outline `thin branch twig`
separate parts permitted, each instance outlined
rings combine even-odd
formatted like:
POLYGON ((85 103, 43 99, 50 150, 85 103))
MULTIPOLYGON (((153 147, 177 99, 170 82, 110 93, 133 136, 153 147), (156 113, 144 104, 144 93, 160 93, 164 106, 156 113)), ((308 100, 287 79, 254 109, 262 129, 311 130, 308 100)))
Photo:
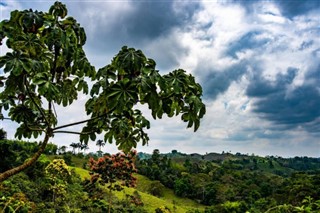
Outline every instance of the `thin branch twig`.
POLYGON ((29 88, 27 84, 26 79, 24 79, 25 82, 24 83, 26 87, 28 94, 31 100, 35 105, 40 112, 45 121, 45 123, 46 123, 49 128, 50 126, 49 120, 48 122, 46 115, 45 117, 45 114, 41 108, 35 101, 32 96, 29 88))
POLYGON ((84 135, 94 133, 94 131, 88 132, 82 132, 68 131, 53 131, 53 133, 62 133, 73 134, 84 135))
POLYGON ((84 123, 100 118, 104 116, 105 115, 100 115, 102 116, 97 116, 92 118, 77 122, 76 122, 69 124, 64 125, 53 128, 53 131, 55 131, 55 130, 64 128, 72 126, 77 125, 84 123))

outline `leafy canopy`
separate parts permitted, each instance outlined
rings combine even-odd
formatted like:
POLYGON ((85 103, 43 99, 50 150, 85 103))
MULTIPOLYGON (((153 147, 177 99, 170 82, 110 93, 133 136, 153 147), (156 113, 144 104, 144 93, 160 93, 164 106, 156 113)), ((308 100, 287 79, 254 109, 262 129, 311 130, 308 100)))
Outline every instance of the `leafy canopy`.
POLYGON ((8 117, 19 124, 15 137, 36 138, 43 133, 50 137, 58 133, 76 133, 62 130, 67 127, 84 123, 85 126, 80 133, 80 142, 87 143, 90 139, 95 141, 97 134, 104 133, 104 141, 111 143, 115 142, 119 148, 127 152, 141 140, 144 146, 150 140, 144 130, 150 128, 150 123, 136 106, 140 104, 147 104, 154 119, 161 118, 165 114, 171 117, 180 114, 183 121, 187 122, 187 127, 194 127, 194 132, 199 128, 200 120, 205 113, 205 106, 201 101, 202 89, 192 76, 180 68, 162 76, 156 68, 156 62, 152 59, 146 57, 141 50, 137 50, 124 46, 109 64, 97 70, 89 62, 83 49, 86 39, 84 28, 73 18, 67 16, 67 9, 65 5, 56 1, 47 12, 28 10, 12 12, 9 20, 3 20, 0 24, 0 41, 5 42, 10 51, 0 57, 0 67, 5 71, 0 76, 0 84, 3 88, 0 93, 0 118, 3 118, 3 112, 8 110, 8 117), (90 95, 85 105, 85 109, 89 119, 61 126, 58 125, 58 116, 54 109, 57 104, 67 108, 78 98, 79 92, 90 95), (93 85, 90 89, 87 81, 92 81, 93 85))

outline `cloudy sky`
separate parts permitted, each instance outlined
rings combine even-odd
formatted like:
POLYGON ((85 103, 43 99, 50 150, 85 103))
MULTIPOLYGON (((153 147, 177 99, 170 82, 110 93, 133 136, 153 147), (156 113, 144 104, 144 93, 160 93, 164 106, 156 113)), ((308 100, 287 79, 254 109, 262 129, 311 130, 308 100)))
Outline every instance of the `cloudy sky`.
MULTIPOLYGON (((162 152, 169 152, 174 149, 187 153, 226 152, 262 155, 275 155, 287 157, 298 156, 320 157, 320 2, 315 0, 256 1, 252 0, 222 1, 198 1, 144 0, 140 1, 114 0, 72 0, 64 1, 69 11, 69 15, 75 17, 85 29, 87 34, 86 52, 89 59, 95 67, 99 68, 109 63, 111 59, 124 45, 140 49, 150 58, 154 58, 161 73, 166 73, 177 68, 182 68, 193 74, 203 87, 204 93, 203 99, 207 107, 207 113, 201 124, 200 129, 195 133, 177 118, 152 121, 152 128, 148 131, 150 138, 149 146, 138 147, 138 151, 150 152, 154 149, 158 149, 162 152)), ((1 0, 1 20, 8 18, 11 10, 31 8, 46 11, 54 1, 36 0, 13 1, 1 0)), ((86 97, 81 97, 77 104, 71 108, 59 110, 59 117, 61 124, 86 118, 83 107, 86 97)), ((56 135, 52 141, 60 145, 68 145, 72 142, 78 142, 77 136, 63 135, 56 135)), ((1 121, 0 127, 8 131, 9 138, 13 137, 14 125, 5 121, 1 121)), ((106 145, 102 151, 115 152, 116 148, 112 145, 106 145)), ((93 141, 90 145, 91 150, 98 150, 93 141)), ((6 51, 2 45, 1 54, 6 51)))

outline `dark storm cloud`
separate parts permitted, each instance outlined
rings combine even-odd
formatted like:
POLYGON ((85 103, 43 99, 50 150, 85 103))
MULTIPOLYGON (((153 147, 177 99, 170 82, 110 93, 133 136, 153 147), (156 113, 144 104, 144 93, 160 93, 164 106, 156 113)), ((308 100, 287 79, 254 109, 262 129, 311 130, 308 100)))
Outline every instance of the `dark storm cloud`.
POLYGON ((228 56, 230 56, 236 59, 238 59, 237 54, 238 52, 243 51, 249 49, 253 49, 257 47, 260 47, 266 44, 271 40, 269 39, 265 39, 257 40, 256 37, 263 33, 261 32, 255 31, 251 31, 242 36, 238 39, 230 43, 228 48, 226 52, 224 53, 228 56))
MULTIPOLYGON (((290 19, 295 17, 296 16, 302 15, 308 13, 309 11, 316 10, 320 10, 320 1, 316 0, 281 0, 279 1, 273 0, 269 1, 265 1, 267 2, 271 2, 277 5, 282 15, 290 19)), ((262 1, 256 0, 249 1, 243 0, 234 0, 233 2, 240 4, 246 9, 248 13, 251 13, 255 11, 255 5, 260 2, 262 1)))
MULTIPOLYGON (((90 48, 96 51, 101 51, 105 52, 105 50, 117 51, 121 46, 126 45, 141 48, 147 43, 169 33, 172 28, 179 26, 189 20, 199 7, 199 3, 194 2, 182 7, 183 12, 175 12, 173 1, 127 1, 129 2, 123 2, 129 4, 131 9, 127 11, 120 11, 114 15, 115 20, 111 21, 102 14, 113 13, 112 8, 112 4, 121 4, 121 2, 99 2, 93 6, 93 2, 82 2, 75 6, 81 11, 88 11, 88 14, 92 14, 92 10, 97 10, 103 4, 107 5, 104 10, 98 11, 96 16, 89 17, 92 19, 90 23, 100 27, 88 31, 88 41, 90 44, 90 48), (96 41, 105 41, 102 43, 96 41)), ((80 14, 79 15, 80 22, 85 24, 89 21, 80 14)), ((74 14, 79 11, 73 10, 74 14)))
POLYGON ((264 97, 268 96, 273 95, 282 91, 285 91, 287 85, 291 84, 297 73, 298 69, 294 68, 288 68, 287 72, 285 75, 281 74, 278 74, 277 77, 275 85, 271 84, 270 82, 265 80, 260 74, 260 72, 256 73, 247 89, 247 95, 253 97, 264 97))
POLYGON ((274 1, 278 4, 283 15, 289 18, 293 18, 293 17, 307 13, 308 11, 315 10, 319 10, 320 13, 320 1, 316 0, 295 0, 293 1, 274 1))
MULTIPOLYGON (((258 113, 262 117, 273 122, 275 124, 279 124, 284 129, 301 128, 311 132, 315 129, 319 129, 320 107, 320 95, 318 87, 316 86, 320 84, 319 77, 314 84, 306 83, 289 91, 288 89, 296 76, 299 69, 292 68, 288 68, 286 74, 277 74, 275 82, 268 81, 260 76, 254 78, 246 91, 248 96, 257 98, 255 105, 254 112, 258 113)), ((319 66, 315 72, 311 72, 314 74, 320 75, 319 66)))
POLYGON ((125 21, 127 34, 133 39, 137 41, 144 39, 150 40, 158 37, 168 32, 172 28, 176 26, 180 25, 188 21, 196 11, 198 4, 196 3, 192 3, 188 6, 184 7, 183 14, 179 13, 175 13, 173 6, 173 1, 144 1, 140 2, 135 2, 133 6, 137 8, 125 21))
POLYGON ((248 68, 247 69, 248 63, 248 62, 244 60, 237 64, 230 67, 223 71, 218 71, 213 69, 206 75, 201 77, 201 82, 203 86, 204 94, 205 98, 215 100, 219 94, 224 93, 229 87, 231 83, 238 80, 241 76, 247 72, 248 68))

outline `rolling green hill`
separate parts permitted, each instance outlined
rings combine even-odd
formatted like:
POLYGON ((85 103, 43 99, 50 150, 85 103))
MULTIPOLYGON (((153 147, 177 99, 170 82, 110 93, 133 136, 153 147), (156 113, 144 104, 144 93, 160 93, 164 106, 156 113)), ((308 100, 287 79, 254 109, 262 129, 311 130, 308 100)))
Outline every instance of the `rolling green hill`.
MULTIPOLYGON (((189 210, 196 209, 202 210, 206 207, 190 199, 184 198, 179 197, 174 194, 173 190, 164 187, 163 193, 161 197, 157 197, 152 195, 147 192, 150 187, 154 181, 151 180, 142 175, 136 174, 135 176, 137 179, 137 184, 136 188, 126 188, 122 191, 112 193, 119 199, 125 199, 126 194, 132 195, 136 190, 140 194, 142 202, 144 203, 144 209, 150 212, 154 212, 155 209, 159 207, 167 207, 171 210, 175 210, 176 213, 184 213, 189 210)), ((90 177, 89 171, 78 167, 70 167, 78 174, 84 179, 90 177)))

